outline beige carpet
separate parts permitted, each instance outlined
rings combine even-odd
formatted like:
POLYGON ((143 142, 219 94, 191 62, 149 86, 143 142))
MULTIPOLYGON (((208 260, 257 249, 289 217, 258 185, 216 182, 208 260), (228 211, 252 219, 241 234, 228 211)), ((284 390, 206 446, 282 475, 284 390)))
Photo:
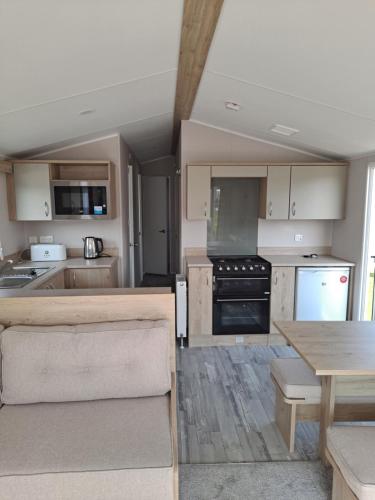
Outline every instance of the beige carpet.
POLYGON ((331 472, 323 467, 320 462, 277 462, 261 463, 245 464, 225 464, 203 465, 194 464, 180 465, 180 500, 329 500, 331 492, 331 472))

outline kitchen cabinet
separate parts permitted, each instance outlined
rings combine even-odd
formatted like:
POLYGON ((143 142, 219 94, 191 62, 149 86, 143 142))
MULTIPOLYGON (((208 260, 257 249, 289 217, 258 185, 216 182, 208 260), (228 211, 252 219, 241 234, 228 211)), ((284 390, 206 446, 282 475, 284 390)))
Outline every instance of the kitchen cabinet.
POLYGON ((293 220, 324 219, 332 220, 345 218, 346 170, 346 166, 331 164, 325 165, 293 165, 291 168, 290 201, 289 218, 293 220))
POLYGON ((65 269, 65 287, 69 289, 103 288, 112 288, 117 287, 117 280, 113 268, 99 268, 93 269, 78 268, 76 269, 65 269))
POLYGON ((292 321, 294 317, 294 304, 295 282, 295 267, 276 267, 272 266, 271 287, 271 299, 270 322, 270 336, 269 343, 271 344, 284 342, 282 337, 272 322, 277 321, 292 321))
POLYGON ((48 164, 44 163, 13 163, 13 176, 7 176, 8 188, 8 203, 10 219, 21 221, 40 221, 52 219, 50 181, 50 168, 48 164))
POLYGON ((189 165, 187 168, 187 220, 208 220, 210 217, 211 193, 211 167, 206 165, 201 166, 195 165, 189 165))
POLYGON ((188 266, 188 315, 189 337, 212 335, 212 275, 213 277, 212 266, 202 267, 204 266, 188 266))
POLYGON ((223 178, 227 177, 232 178, 263 178, 267 177, 267 165, 237 165, 214 165, 211 169, 211 176, 223 178))
POLYGON ((267 178, 261 179, 259 199, 259 216, 262 218, 274 220, 289 220, 289 201, 291 166, 289 165, 271 165, 267 167, 267 178))
POLYGON ((64 271, 61 271, 55 275, 50 279, 37 288, 38 289, 64 289, 65 287, 64 271))

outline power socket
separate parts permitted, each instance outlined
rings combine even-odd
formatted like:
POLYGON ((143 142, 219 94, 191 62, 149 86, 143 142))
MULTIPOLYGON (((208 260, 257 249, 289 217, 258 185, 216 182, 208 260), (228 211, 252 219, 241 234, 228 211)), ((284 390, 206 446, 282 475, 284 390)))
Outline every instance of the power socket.
POLYGON ((295 234, 294 237, 295 242, 301 242, 303 239, 303 235, 301 234, 295 234))
POLYGON ((44 236, 40 236, 40 243, 47 244, 53 243, 54 241, 54 237, 51 235, 46 235, 44 236))
POLYGON ((30 245, 33 244, 37 244, 38 242, 38 237, 36 236, 29 236, 28 239, 30 245))

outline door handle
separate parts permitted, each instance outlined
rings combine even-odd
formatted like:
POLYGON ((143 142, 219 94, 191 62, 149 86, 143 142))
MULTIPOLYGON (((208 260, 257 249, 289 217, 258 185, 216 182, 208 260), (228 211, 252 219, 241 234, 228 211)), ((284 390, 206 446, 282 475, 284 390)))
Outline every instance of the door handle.
POLYGON ((164 229, 160 230, 157 232, 161 233, 165 234, 166 232, 166 230, 164 229))
POLYGON ((271 201, 269 204, 269 208, 268 212, 270 217, 272 217, 273 210, 273 206, 271 201))
POLYGON ((240 299, 217 299, 218 304, 219 303, 224 302, 258 302, 263 301, 261 302, 268 301, 270 300, 267 298, 262 298, 242 299, 238 298, 240 299))
POLYGON ((294 201, 292 204, 292 215, 295 216, 296 214, 296 204, 294 201))
POLYGON ((48 217, 49 215, 49 203, 48 205, 47 201, 45 201, 44 206, 45 212, 45 216, 48 217))

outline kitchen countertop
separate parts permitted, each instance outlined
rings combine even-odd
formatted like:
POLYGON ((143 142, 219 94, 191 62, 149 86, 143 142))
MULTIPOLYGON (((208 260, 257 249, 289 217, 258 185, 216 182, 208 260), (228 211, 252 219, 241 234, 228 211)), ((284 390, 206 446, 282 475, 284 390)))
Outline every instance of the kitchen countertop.
POLYGON ((331 256, 320 255, 316 258, 305 258, 301 255, 270 255, 260 254, 264 259, 271 263, 272 266, 283 267, 322 267, 326 266, 335 267, 353 267, 356 265, 354 263, 331 256))
POLYGON ((188 256, 187 255, 186 260, 187 267, 213 267, 212 263, 207 256, 188 256))
POLYGON ((111 268, 117 263, 118 257, 101 257, 97 259, 92 259, 88 260, 78 257, 70 258, 64 261, 42 261, 44 262, 36 261, 25 261, 13 265, 17 267, 25 266, 39 268, 43 268, 48 267, 52 269, 30 283, 21 288, 16 289, 12 288, 0 289, 0 296, 19 295, 24 294, 29 291, 38 289, 38 288, 58 274, 66 269, 89 269, 111 268))

